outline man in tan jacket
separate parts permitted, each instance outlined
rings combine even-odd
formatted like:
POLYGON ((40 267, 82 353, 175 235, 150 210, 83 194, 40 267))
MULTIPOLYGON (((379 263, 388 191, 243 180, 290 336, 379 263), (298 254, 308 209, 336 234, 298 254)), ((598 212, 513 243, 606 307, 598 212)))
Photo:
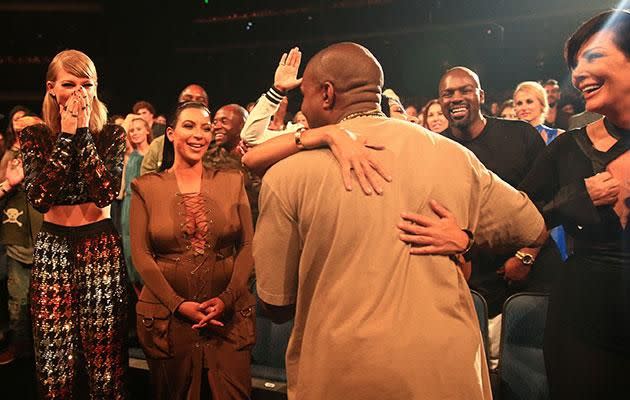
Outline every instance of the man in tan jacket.
POLYGON ((260 215, 254 241, 258 295, 277 315, 295 315, 294 327, 286 355, 289 399, 355 399, 491 399, 491 392, 480 330, 466 281, 454 261, 446 255, 413 255, 396 228, 401 211, 411 211, 432 218, 432 199, 446 206, 462 226, 473 232, 478 245, 523 247, 542 240, 544 221, 530 200, 487 170, 473 154, 459 145, 408 122, 384 117, 379 108, 383 79, 382 67, 366 48, 352 43, 339 43, 322 50, 311 59, 304 72, 302 109, 312 127, 336 123, 357 135, 386 147, 375 155, 394 177, 382 196, 370 196, 344 189, 335 159, 328 149, 304 151, 278 162, 265 174, 260 195, 260 215))

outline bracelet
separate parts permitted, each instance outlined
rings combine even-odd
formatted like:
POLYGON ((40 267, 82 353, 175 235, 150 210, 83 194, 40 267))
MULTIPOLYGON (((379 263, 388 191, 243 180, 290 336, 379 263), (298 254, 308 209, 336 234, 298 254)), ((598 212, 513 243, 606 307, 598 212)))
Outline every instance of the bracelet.
POLYGON ((470 230, 466 229, 462 229, 462 230, 468 237, 469 238, 468 243, 466 247, 463 251, 458 253, 458 254, 463 255, 465 255, 470 251, 474 244, 474 235, 470 230))
POLYGON ((305 148, 304 144, 302 142, 301 137, 303 132, 307 130, 307 129, 303 127, 299 129, 294 133, 294 135, 295 143, 299 151, 300 150, 304 150, 305 148))

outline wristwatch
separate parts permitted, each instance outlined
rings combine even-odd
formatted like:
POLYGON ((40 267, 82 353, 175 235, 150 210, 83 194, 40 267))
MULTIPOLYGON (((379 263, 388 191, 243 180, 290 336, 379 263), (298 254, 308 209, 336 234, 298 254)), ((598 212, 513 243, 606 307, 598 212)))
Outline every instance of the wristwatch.
POLYGON ((516 259, 517 258, 525 265, 532 266, 535 261, 535 257, 532 255, 521 251, 517 251, 515 255, 516 259))
POLYGON ((307 130, 306 128, 302 127, 301 127, 294 133, 294 137, 296 146, 298 149, 299 150, 303 150, 306 148, 305 147, 302 142, 301 137, 302 139, 302 133, 307 130))

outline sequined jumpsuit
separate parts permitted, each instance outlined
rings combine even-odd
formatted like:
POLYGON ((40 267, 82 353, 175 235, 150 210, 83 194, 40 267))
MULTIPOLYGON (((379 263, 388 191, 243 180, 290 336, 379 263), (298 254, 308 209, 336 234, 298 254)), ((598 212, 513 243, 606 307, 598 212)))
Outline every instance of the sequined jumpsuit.
MULTIPOLYGON (((93 399, 122 399, 126 397, 125 380, 128 359, 126 345, 127 278, 119 237, 109 218, 75 228, 44 222, 35 244, 31 289, 31 309, 37 374, 42 397, 46 399, 68 399, 89 397, 93 399)), ((94 137, 86 128, 76 130, 76 134, 54 133, 45 125, 35 125, 25 129, 20 133, 25 171, 24 185, 28 200, 38 211, 45 213, 54 205, 74 205, 91 202, 104 208, 117 196, 120 184, 125 147, 124 130, 118 126, 108 125, 94 137)))

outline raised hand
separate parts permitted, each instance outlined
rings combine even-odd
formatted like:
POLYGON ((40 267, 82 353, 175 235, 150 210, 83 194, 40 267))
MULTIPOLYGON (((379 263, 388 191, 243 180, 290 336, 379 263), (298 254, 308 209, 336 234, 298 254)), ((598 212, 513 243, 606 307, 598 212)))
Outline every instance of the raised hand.
POLYGON ((21 159, 15 158, 8 163, 5 175, 5 177, 11 187, 15 186, 22 182, 24 178, 24 172, 21 159))
POLYGON ((89 126, 89 120, 91 113, 91 102, 88 98, 87 90, 82 86, 79 90, 75 91, 75 95, 77 96, 78 100, 79 107, 78 112, 78 128, 84 128, 89 126))
POLYGON ((79 112, 81 107, 79 98, 76 91, 71 95, 70 95, 65 104, 60 106, 59 110, 61 118, 61 129, 63 133, 70 134, 74 135, 78 127, 78 122, 79 112))
POLYGON ((287 53, 283 54, 274 75, 274 87, 282 91, 288 91, 300 86, 303 78, 297 78, 299 68, 301 61, 301 53, 298 47, 294 47, 287 53))

